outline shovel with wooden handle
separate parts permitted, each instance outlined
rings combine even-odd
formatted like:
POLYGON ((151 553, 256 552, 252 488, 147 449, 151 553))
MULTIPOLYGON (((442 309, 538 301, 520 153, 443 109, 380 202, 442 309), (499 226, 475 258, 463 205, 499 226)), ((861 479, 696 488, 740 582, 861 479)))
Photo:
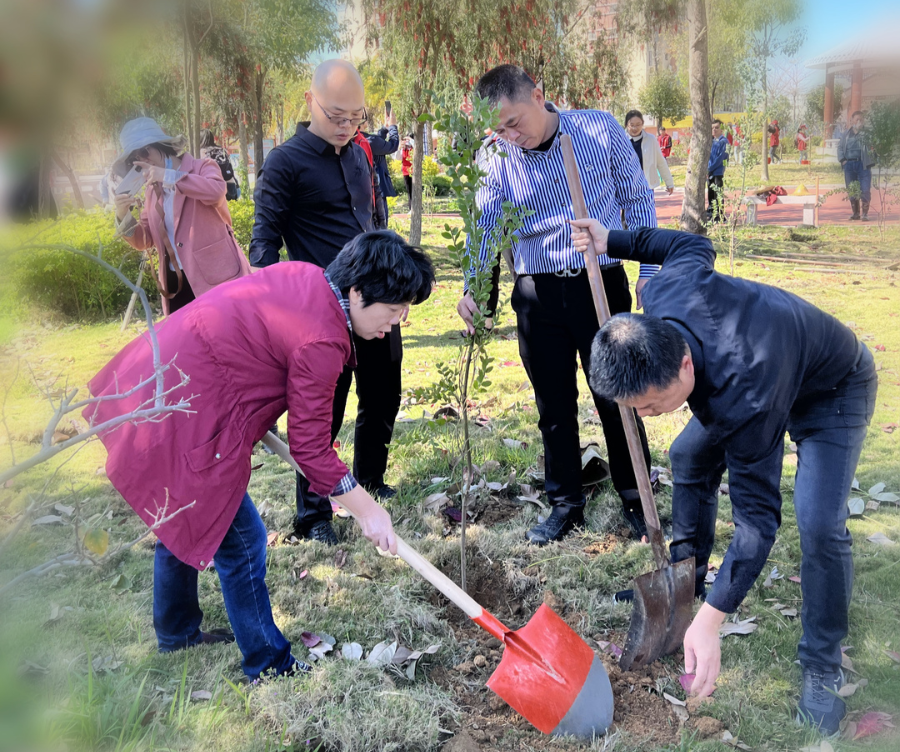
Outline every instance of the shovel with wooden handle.
MULTIPOLYGON (((619 665, 624 670, 642 666, 679 649, 692 619, 695 584, 695 563, 693 557, 672 565, 667 554, 633 409, 619 405, 633 469, 635 475, 657 570, 638 576, 634 582, 634 600, 631 624, 619 665)), ((570 135, 562 134, 560 138, 566 175, 576 219, 589 218, 570 135)), ((596 250, 591 242, 584 256, 598 320, 601 326, 611 317, 604 289, 596 250)))
MULTIPOLYGON (((547 605, 543 603, 529 622, 519 630, 510 630, 397 535, 397 555, 436 588, 480 627, 501 641, 505 647, 500 663, 486 685, 544 734, 570 735, 589 740, 605 733, 613 718, 613 699, 611 685, 605 669, 590 647, 547 605)), ((261 441, 298 472, 302 474, 287 445, 268 431, 261 441)))

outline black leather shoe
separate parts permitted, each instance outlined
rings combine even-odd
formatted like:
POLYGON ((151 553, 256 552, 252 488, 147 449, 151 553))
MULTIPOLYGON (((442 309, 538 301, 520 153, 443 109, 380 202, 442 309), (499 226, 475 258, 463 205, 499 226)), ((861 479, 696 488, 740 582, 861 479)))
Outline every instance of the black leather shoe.
POLYGON ((201 631, 201 644, 214 644, 225 643, 229 644, 235 642, 235 636, 230 630, 223 628, 218 628, 205 632, 201 631))
POLYGON ((633 538, 639 541, 648 535, 647 528, 639 493, 636 489, 620 492, 623 506, 623 515, 631 530, 633 538))
POLYGON ((575 526, 584 526, 584 517, 583 508, 578 508, 554 506, 550 516, 544 521, 526 532, 526 539, 533 544, 541 546, 553 541, 559 541, 571 532, 575 526))
POLYGON ((330 520, 323 520, 309 525, 303 524, 295 519, 294 530, 294 535, 301 540, 313 540, 318 541, 327 545, 338 545, 338 540, 330 520))
POLYGON ((397 492, 394 488, 386 484, 379 485, 381 486, 367 488, 371 496, 377 500, 387 500, 396 496, 397 492))

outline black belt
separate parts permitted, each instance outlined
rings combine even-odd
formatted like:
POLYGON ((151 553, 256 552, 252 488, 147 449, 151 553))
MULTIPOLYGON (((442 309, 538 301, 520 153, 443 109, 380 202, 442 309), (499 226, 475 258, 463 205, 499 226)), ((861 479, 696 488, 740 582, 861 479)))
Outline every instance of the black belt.
MULTIPOLYGON (((556 271, 549 273, 554 276, 562 278, 572 277, 576 277, 586 270, 583 266, 578 268, 573 268, 556 271)), ((600 265, 601 272, 605 270, 619 267, 623 264, 620 260, 606 264, 600 265)))

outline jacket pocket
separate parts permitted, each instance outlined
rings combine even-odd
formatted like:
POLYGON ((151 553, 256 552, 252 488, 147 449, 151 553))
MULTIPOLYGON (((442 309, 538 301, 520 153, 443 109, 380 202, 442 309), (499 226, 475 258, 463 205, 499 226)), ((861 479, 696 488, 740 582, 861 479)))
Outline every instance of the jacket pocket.
POLYGON ((193 471, 198 473, 220 464, 234 460, 236 454, 241 445, 242 434, 235 426, 228 426, 216 434, 211 440, 188 452, 186 456, 188 464, 193 471))
POLYGON ((194 250, 192 256, 196 267, 205 281, 209 285, 214 286, 235 278, 241 274, 241 265, 238 257, 239 251, 231 233, 229 231, 225 237, 199 249, 194 250))

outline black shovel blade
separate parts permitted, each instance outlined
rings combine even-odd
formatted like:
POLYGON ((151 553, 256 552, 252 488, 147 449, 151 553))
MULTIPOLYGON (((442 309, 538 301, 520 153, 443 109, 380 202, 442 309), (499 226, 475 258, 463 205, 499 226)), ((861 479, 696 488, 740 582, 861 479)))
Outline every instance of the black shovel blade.
POLYGON ((693 606, 695 587, 695 561, 691 558, 637 577, 634 582, 634 603, 630 627, 619 665, 624 670, 640 667, 678 650, 693 617, 693 606))

